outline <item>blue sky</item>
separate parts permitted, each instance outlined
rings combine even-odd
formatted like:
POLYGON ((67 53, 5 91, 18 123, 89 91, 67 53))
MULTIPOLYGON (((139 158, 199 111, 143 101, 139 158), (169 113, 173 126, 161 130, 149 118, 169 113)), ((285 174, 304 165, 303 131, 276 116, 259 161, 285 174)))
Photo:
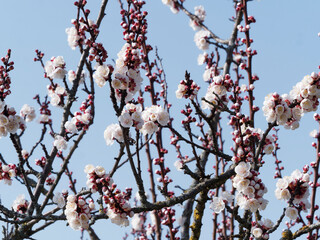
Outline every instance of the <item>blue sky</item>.
MULTIPOLYGON (((295 0, 262 0, 249 2, 249 14, 256 18, 257 23, 252 25, 251 36, 254 40, 252 48, 257 50, 258 54, 253 61, 253 71, 261 78, 255 85, 256 105, 261 107, 265 97, 269 92, 287 93, 305 75, 317 70, 319 63, 319 48, 320 40, 317 35, 320 30, 318 14, 320 2, 316 0, 301 1, 295 0)), ((15 69, 12 73, 12 95, 7 98, 7 103, 19 110, 24 103, 37 107, 33 99, 36 94, 45 95, 47 82, 43 77, 43 71, 38 63, 33 62, 35 48, 44 51, 46 61, 53 56, 63 55, 69 69, 75 69, 80 55, 77 51, 70 50, 64 29, 71 26, 70 20, 76 17, 76 9, 73 5, 73 1, 50 1, 44 0, 24 1, 8 1, 0 0, 0 20, 2 24, 2 32, 0 40, 0 55, 4 56, 8 48, 12 48, 12 59, 15 63, 15 69)), ((197 57, 201 52, 193 42, 194 32, 189 26, 189 19, 182 13, 175 15, 159 0, 150 0, 146 5, 149 15, 149 44, 158 47, 165 69, 169 86, 170 101, 177 105, 172 112, 177 112, 186 101, 176 101, 174 93, 180 80, 184 77, 185 70, 189 71, 193 79, 202 86, 200 93, 206 93, 202 78, 204 66, 197 66, 197 57)), ((116 118, 109 115, 111 106, 108 100, 107 88, 97 89, 97 113, 95 123, 78 150, 71 164, 77 175, 79 190, 85 183, 84 166, 89 163, 103 165, 108 171, 112 166, 113 158, 116 154, 117 146, 106 147, 103 137, 103 130, 110 124, 116 122, 116 118)), ((286 167, 283 175, 289 175, 294 170, 314 160, 315 153, 311 147, 312 140, 309 136, 309 132, 318 126, 312 119, 312 113, 304 115, 299 129, 292 131, 280 128, 280 148, 279 157, 286 167)), ((233 15, 232 0, 195 1, 189 0, 185 5, 191 12, 195 6, 202 4, 207 11, 206 25, 220 37, 227 38, 230 34, 233 25, 228 19, 233 15)), ((108 63, 112 63, 123 44, 118 1, 110 0, 107 9, 107 14, 101 26, 101 34, 98 39, 103 42, 109 56, 108 63)), ((275 217, 286 204, 274 200, 275 181, 272 177, 274 170, 273 159, 269 158, 261 176, 269 189, 268 198, 270 202, 264 216, 269 217, 276 221, 275 217)), ((79 239, 80 233, 64 227, 65 223, 59 223, 46 231, 35 236, 36 239, 48 239, 65 238, 66 233, 70 239, 79 239)), ((112 239, 120 239, 129 228, 123 229, 103 220, 95 227, 103 240, 112 235, 112 239)), ((10 204, 22 190, 18 183, 8 187, 1 183, 1 201, 10 204)), ((40 129, 37 123, 31 123, 23 140, 27 150, 38 136, 40 129)), ((16 157, 8 139, 0 139, 0 152, 11 162, 16 162, 16 157)), ((133 180, 124 167, 114 179, 123 189, 133 180)), ((204 218, 204 231, 201 239, 208 239, 211 235, 211 210, 204 218)), ((257 115, 257 127, 264 129, 267 125, 261 110, 257 115)), ((95 20, 100 2, 91 0, 89 5, 95 20)), ((183 174, 173 173, 179 183, 183 181, 183 174)), ((178 126, 182 116, 178 114, 173 116, 178 121, 174 123, 178 126)), ((61 111, 55 109, 54 114, 60 115, 61 111)), ((167 163, 172 169, 174 161, 167 163)), ((228 131, 224 135, 229 138, 228 131)), ((61 186, 58 190, 66 188, 61 186)), ((171 156, 175 156, 174 151, 171 156)))

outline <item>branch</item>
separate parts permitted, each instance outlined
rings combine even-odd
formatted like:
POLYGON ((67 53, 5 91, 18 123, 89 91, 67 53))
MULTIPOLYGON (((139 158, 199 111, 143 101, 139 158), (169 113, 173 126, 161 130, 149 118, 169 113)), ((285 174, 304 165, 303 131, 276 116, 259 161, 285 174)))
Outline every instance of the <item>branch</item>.
POLYGON ((153 204, 151 203, 146 203, 146 204, 139 207, 132 208, 133 213, 138 213, 148 211, 157 210, 161 209, 165 207, 169 207, 177 204, 182 203, 187 200, 196 196, 198 193, 207 188, 212 189, 214 189, 220 186, 233 176, 235 175, 234 168, 233 164, 229 170, 219 176, 204 181, 200 183, 193 187, 191 187, 187 190, 181 195, 177 197, 172 197, 171 199, 164 201, 159 201, 153 204))

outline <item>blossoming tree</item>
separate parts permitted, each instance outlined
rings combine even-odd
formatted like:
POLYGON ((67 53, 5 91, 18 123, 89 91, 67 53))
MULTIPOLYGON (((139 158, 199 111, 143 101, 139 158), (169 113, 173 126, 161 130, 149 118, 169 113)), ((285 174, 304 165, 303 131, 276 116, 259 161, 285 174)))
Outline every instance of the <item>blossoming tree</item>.
MULTIPOLYGON (((320 74, 312 72, 295 85, 289 93, 281 95, 275 92, 266 96, 261 108, 267 123, 260 128, 256 126, 256 113, 262 111, 255 103, 255 83, 260 79, 253 71, 253 61, 257 51, 253 49, 250 28, 256 21, 249 10, 250 0, 235 0, 229 5, 233 7, 232 28, 228 29, 230 37, 222 40, 206 23, 206 11, 203 6, 195 6, 193 11, 186 8, 184 0, 161 0, 174 13, 183 12, 189 19, 189 24, 195 32, 194 42, 202 52, 198 58, 198 65, 204 65, 203 81, 192 79, 192 69, 187 69, 182 80, 170 84, 176 91, 169 91, 167 78, 160 54, 148 41, 148 13, 145 9, 149 2, 137 0, 119 1, 123 46, 113 61, 108 57, 108 48, 99 37, 101 24, 108 9, 108 0, 102 0, 97 16, 94 20, 85 0, 74 1, 75 17, 66 31, 69 47, 81 54, 76 70, 70 69, 63 56, 48 58, 41 50, 36 50, 34 60, 44 70, 44 77, 48 84, 46 95, 41 94, 34 96, 34 102, 40 110, 30 104, 24 104, 19 112, 10 105, 11 88, 15 81, 11 76, 15 66, 10 49, 1 59, 0 74, 0 137, 9 139, 16 153, 16 159, 8 159, 2 148, 0 156, 0 181, 8 185, 21 184, 25 190, 25 194, 18 195, 10 206, 0 202, 0 217, 3 227, 3 239, 34 239, 37 233, 58 222, 65 221, 68 227, 89 235, 91 239, 106 239, 95 232, 95 224, 101 221, 126 227, 132 236, 126 235, 124 239, 201 239, 209 239, 208 233, 202 233, 205 211, 209 211, 212 216, 212 239, 271 239, 282 223, 286 228, 282 233, 282 239, 320 239, 318 230, 320 225, 316 201, 319 177, 320 135, 316 129, 310 135, 318 141, 312 144, 316 152, 316 159, 287 174, 278 158, 279 144, 278 130, 284 128, 293 130, 298 129, 302 118, 308 112, 316 112, 319 104, 320 90, 320 74), (118 150, 111 153, 114 161, 96 165, 87 162, 83 174, 70 168, 80 142, 86 142, 86 134, 92 129, 96 115, 97 88, 105 89, 112 107, 107 113, 115 116, 116 121, 107 126, 103 134, 107 146, 118 150), (271 200, 266 197, 269 188, 275 188, 273 199, 284 200, 286 206, 271 219, 264 217, 264 211, 271 200), (265 169, 267 156, 275 159, 277 186, 269 186, 260 173, 265 169), (28 130, 28 124, 38 118, 38 140, 27 150, 24 135, 31 134, 28 130), (124 167, 127 175, 133 176, 134 182, 127 181, 128 188, 119 188, 115 178, 124 167), (174 113, 173 95, 184 104, 180 116, 174 113), (176 170, 184 173, 181 186, 174 186, 176 170), (86 174, 86 186, 76 181, 86 174), (172 152, 176 152, 176 159, 172 161, 172 152), (200 87, 207 89, 200 95, 200 87), (173 120, 182 116, 182 121, 173 120), (173 161, 176 169, 171 169, 173 161)), ((320 124, 320 114, 314 113, 314 120, 320 124)))

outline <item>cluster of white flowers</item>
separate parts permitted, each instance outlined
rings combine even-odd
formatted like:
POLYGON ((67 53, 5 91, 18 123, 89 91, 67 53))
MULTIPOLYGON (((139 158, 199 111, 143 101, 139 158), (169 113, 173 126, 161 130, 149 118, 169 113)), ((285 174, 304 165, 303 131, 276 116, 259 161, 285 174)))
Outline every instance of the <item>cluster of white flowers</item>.
POLYGON ((145 109, 142 113, 142 118, 144 122, 143 127, 142 125, 141 131, 143 135, 152 134, 158 130, 158 126, 156 123, 160 124, 162 126, 166 126, 170 120, 169 115, 169 114, 165 109, 160 106, 153 105, 150 107, 145 109))
POLYGON ((280 96, 279 94, 275 93, 267 95, 265 99, 263 108, 262 108, 268 122, 272 122, 276 121, 277 125, 284 125, 285 128, 294 130, 299 127, 299 122, 304 113, 314 111, 316 111, 319 104, 320 91, 319 82, 320 78, 315 72, 310 75, 305 76, 302 81, 296 84, 290 92, 290 94, 284 94, 280 96))
POLYGON ((206 30, 201 30, 197 32, 196 32, 194 37, 194 41, 197 47, 201 50, 208 50, 209 48, 209 42, 207 40, 210 36, 210 32, 206 30))
POLYGON ((134 215, 131 220, 131 225, 133 230, 134 229, 136 231, 141 231, 143 229, 143 225, 145 221, 144 218, 144 216, 140 214, 134 214, 134 215))
POLYGON ((58 84, 54 84, 56 85, 47 85, 48 95, 51 99, 50 100, 51 105, 57 107, 57 106, 62 107, 63 107, 63 104, 64 96, 66 96, 66 92, 64 87, 63 87, 58 84))
POLYGON ((206 14, 206 12, 203 6, 199 5, 201 6, 196 6, 194 9, 194 15, 199 19, 195 20, 190 19, 189 25, 191 26, 194 31, 197 31, 201 29, 200 25, 199 24, 200 21, 201 23, 205 20, 206 14))
POLYGON ((175 14, 179 12, 179 10, 175 5, 174 1, 172 0, 162 0, 162 3, 170 7, 170 10, 173 11, 171 12, 175 14))
MULTIPOLYGON (((108 208, 107 215, 110 218, 111 222, 122 227, 125 227, 129 226, 129 221, 126 214, 124 213, 118 213, 112 210, 115 210, 111 208, 108 208)), ((128 216, 132 217, 134 214, 131 210, 131 214, 128 216)), ((128 207, 130 208, 128 208, 124 210, 129 210, 132 208, 128 207)))
POLYGON ((119 142, 123 142, 124 140, 122 130, 119 124, 111 124, 105 129, 104 134, 104 138, 106 142, 106 145, 111 145, 115 142, 113 141, 116 140, 119 142))
POLYGON ((295 220, 297 217, 297 211, 296 207, 306 212, 311 206, 311 205, 308 199, 309 195, 309 187, 310 175, 307 173, 303 173, 297 169, 289 176, 286 176, 277 180, 276 186, 275 195, 278 200, 282 200, 289 201, 293 199, 289 204, 293 206, 287 208, 286 214, 290 219, 295 220))
POLYGON ((258 210, 264 210, 268 204, 267 200, 262 197, 267 192, 267 188, 257 176, 259 174, 255 171, 251 170, 250 171, 251 167, 250 163, 240 162, 235 168, 236 176, 232 180, 234 189, 235 187, 237 191, 236 200, 237 204, 241 209, 248 210, 252 212, 256 212, 258 210))
POLYGON ((59 151, 66 150, 67 148, 67 142, 62 136, 58 135, 56 135, 53 144, 59 151))
POLYGON ((260 221, 259 221, 252 227, 251 232, 254 237, 258 239, 269 239, 269 234, 266 232, 274 226, 274 223, 269 219, 264 219, 260 221))
POLYGON ((67 72, 65 69, 65 65, 66 65, 63 57, 61 56, 57 56, 59 57, 52 57, 51 60, 46 62, 45 67, 46 76, 52 79, 63 79, 65 76, 67 72))
POLYGON ((225 105, 229 102, 228 101, 227 93, 229 89, 229 80, 225 80, 222 76, 215 76, 217 77, 213 77, 212 82, 209 86, 206 93, 205 97, 206 101, 202 100, 202 108, 205 109, 212 109, 216 106, 217 106, 221 105, 221 103, 225 105))
POLYGON ((98 189, 102 190, 103 187, 107 187, 106 186, 111 188, 113 183, 114 183, 112 178, 110 178, 108 174, 107 175, 105 169, 101 166, 96 166, 96 167, 90 164, 85 166, 84 172, 87 174, 87 181, 86 183, 88 188, 94 193, 98 191, 98 189))
POLYGON ((88 205, 85 199, 81 196, 77 197, 73 195, 69 195, 67 198, 67 202, 66 207, 64 212, 66 216, 68 222, 71 228, 75 230, 86 229, 88 229, 89 225, 89 221, 91 217, 91 216, 90 212, 95 209, 95 207, 93 201, 91 201, 88 205))
POLYGON ((17 169, 15 164, 10 164, 6 165, 0 162, 0 181, 3 180, 5 184, 11 185, 12 183, 12 178, 16 177, 17 169))
POLYGON ((52 200, 59 208, 63 208, 64 207, 66 203, 65 198, 63 194, 59 192, 55 193, 52 200))
POLYGON ((29 203, 25 198, 26 197, 22 194, 23 195, 19 195, 14 201, 12 207, 15 212, 21 213, 25 213, 27 210, 29 203))
POLYGON ((144 122, 142 118, 142 109, 140 105, 136 105, 132 103, 127 103, 124 110, 123 110, 121 115, 118 119, 122 127, 128 128, 132 126, 136 127, 136 129, 141 129, 144 122))
POLYGON ((210 207, 214 212, 218 214, 225 209, 225 204, 227 203, 231 203, 233 201, 234 197, 232 194, 226 191, 223 191, 219 197, 213 197, 212 201, 210 205, 210 207))
POLYGON ((99 87, 103 87, 105 84, 109 76, 110 72, 109 66, 108 66, 105 64, 101 65, 98 65, 95 67, 95 71, 93 75, 93 77, 95 81, 99 87))
POLYGON ((25 129, 26 127, 24 119, 21 116, 17 115, 15 110, 13 107, 9 107, 5 102, 0 100, 0 138, 3 137, 7 136, 8 133, 12 133, 12 134, 16 133, 19 128, 21 129, 25 129))
POLYGON ((79 43, 80 37, 78 34, 78 32, 76 28, 74 27, 70 27, 65 30, 67 35, 68 35, 68 43, 72 50, 75 50, 76 46, 77 47, 79 43))
POLYGON ((124 90, 126 95, 125 98, 126 102, 130 101, 134 96, 140 89, 143 80, 140 74, 139 68, 141 62, 138 45, 134 42, 131 46, 129 43, 125 43, 125 44, 122 48, 118 54, 118 58, 116 61, 115 69, 113 73, 114 78, 111 83, 113 87, 116 91, 116 96, 119 101, 121 100, 122 93, 124 90))
POLYGON ((74 134, 76 133, 84 127, 82 126, 87 126, 92 118, 91 112, 88 108, 84 113, 78 112, 75 113, 73 119, 72 117, 71 121, 67 121, 64 126, 65 127, 67 132, 74 134))
MULTIPOLYGON (((262 140, 264 133, 260 128, 245 127, 245 124, 241 124, 241 131, 237 130, 233 131, 232 133, 234 142, 238 145, 238 144, 242 144, 238 146, 236 154, 232 159, 235 162, 240 161, 240 160, 245 158, 249 161, 253 160, 253 155, 251 151, 250 153, 251 145, 252 141, 262 141, 262 140)), ((265 138, 263 146, 263 152, 268 155, 272 153, 274 149, 274 140, 272 136, 268 134, 265 138)))
MULTIPOLYGON (((76 72, 72 70, 69 70, 68 73, 68 80, 71 82, 69 83, 73 83, 76 78, 76 72)), ((80 76, 79 84, 82 84, 85 80, 86 76, 86 73, 83 69, 82 72, 80 76)))
MULTIPOLYGON (((143 135, 152 134, 159 129, 158 125, 165 126, 169 123, 169 113, 165 109, 160 106, 152 105, 151 107, 147 107, 143 112, 139 105, 128 103, 122 113, 118 119, 122 127, 128 128, 132 126, 136 127, 136 129, 140 129, 143 135)), ((113 144, 113 140, 114 138, 121 142, 123 141, 123 138, 121 129, 118 124, 113 124, 108 127, 105 131, 105 138, 108 146, 109 145, 113 144), (120 134, 121 130, 121 138, 119 139, 115 136, 120 134), (116 132, 119 131, 119 133, 116 132)))
POLYGON ((35 111, 35 109, 27 104, 23 105, 23 106, 20 111, 20 116, 25 119, 26 122, 30 122, 34 120, 36 116, 35 111))
POLYGON ((297 101, 299 103, 299 107, 301 108, 303 113, 307 112, 316 111, 319 103, 318 99, 320 96, 319 81, 319 77, 316 73, 312 73, 310 77, 310 75, 306 75, 302 80, 302 81, 297 83, 290 92, 289 94, 292 99, 297 101))
MULTIPOLYGON (((89 27, 87 24, 80 22, 79 31, 75 28, 75 26, 68 28, 67 27, 65 31, 68 37, 68 39, 67 37, 68 43, 72 50, 76 50, 75 49, 79 44, 81 40, 82 42, 85 38, 85 31, 90 27, 95 25, 95 23, 93 20, 89 19, 88 20, 89 27)), ((74 26, 75 25, 79 23, 74 19, 72 19, 71 22, 74 26)))
POLYGON ((129 224, 128 216, 132 217, 134 214, 131 210, 130 204, 127 197, 131 195, 131 189, 127 189, 127 193, 121 193, 121 190, 116 189, 116 185, 113 180, 106 172, 104 168, 100 166, 94 166, 90 164, 86 166, 84 171, 87 175, 87 185, 93 193, 101 190, 104 194, 104 201, 108 206, 106 213, 111 220, 111 222, 121 226, 128 226, 129 224))
POLYGON ((185 98, 187 99, 188 98, 192 100, 197 94, 200 88, 194 81, 190 79, 191 80, 181 80, 176 91, 176 96, 178 99, 185 98))
POLYGON ((114 183, 112 189, 108 188, 104 191, 105 196, 104 197, 105 202, 106 204, 107 202, 108 206, 107 214, 110 219, 112 223, 125 227, 129 225, 129 221, 128 217, 133 217, 134 215, 133 211, 131 211, 131 206, 128 200, 128 192, 127 194, 117 189, 114 192, 114 190, 116 186, 114 183))

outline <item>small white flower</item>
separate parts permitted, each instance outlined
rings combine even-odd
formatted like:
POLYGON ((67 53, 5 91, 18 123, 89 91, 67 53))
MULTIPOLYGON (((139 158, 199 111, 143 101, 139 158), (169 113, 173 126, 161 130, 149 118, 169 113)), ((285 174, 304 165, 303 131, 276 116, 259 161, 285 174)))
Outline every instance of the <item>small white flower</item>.
POLYGON ((27 104, 26 104, 21 108, 20 113, 21 117, 25 118, 26 122, 30 122, 36 117, 35 110, 35 109, 27 104))
POLYGON ((131 221, 132 228, 136 231, 138 231, 142 230, 143 223, 143 219, 141 218, 139 214, 134 214, 134 215, 131 221))
POLYGON ((108 126, 104 132, 104 138, 106 142, 107 145, 111 145, 113 144, 115 139, 119 141, 119 142, 123 142, 124 141, 121 127, 120 128, 119 124, 112 124, 108 126))
POLYGON ((122 113, 120 117, 118 119, 121 125, 122 126, 126 128, 128 128, 132 126, 133 125, 133 121, 129 113, 125 112, 123 113, 122 113))
POLYGON ((142 134, 145 135, 150 134, 148 135, 152 134, 158 130, 158 126, 152 121, 147 121, 149 122, 145 122, 142 127, 141 130, 142 134))
POLYGON ((296 220, 298 216, 298 212, 296 208, 291 207, 287 207, 286 212, 285 210, 285 215, 290 218, 290 219, 294 221, 295 220, 296 220))
POLYGON ((219 213, 224 210, 225 206, 225 204, 222 198, 220 197, 214 197, 212 200, 212 204, 211 202, 210 207, 215 213, 219 213))
POLYGON ((209 42, 208 44, 207 39, 210 35, 211 34, 207 31, 205 30, 201 30, 197 32, 194 37, 194 42, 195 42, 197 47, 201 50, 205 50, 209 49, 209 42))
POLYGON ((235 170, 236 174, 244 178, 245 177, 247 177, 249 175, 251 167, 250 163, 242 162, 240 162, 235 168, 235 170))
POLYGON ((53 199, 52 198, 53 202, 57 204, 59 208, 63 208, 65 205, 65 199, 62 194, 63 193, 57 192, 56 194, 55 192, 53 199))
POLYGON ((221 195, 221 197, 224 201, 225 200, 230 203, 233 201, 234 197, 234 195, 227 191, 223 191, 221 195))
POLYGON ((75 50, 76 46, 78 46, 78 42, 80 38, 77 31, 75 27, 70 27, 65 30, 68 36, 68 43, 72 50, 75 50))
POLYGON ((203 54, 199 54, 197 59, 198 65, 203 65, 205 61, 205 60, 208 55, 205 51, 203 54))
POLYGON ((256 238, 260 238, 261 237, 263 232, 261 228, 255 227, 253 228, 252 228, 251 232, 254 237, 256 238))
POLYGON ((94 170, 96 174, 100 177, 103 177, 104 176, 106 172, 104 168, 100 166, 96 166, 94 170))
POLYGON ((311 136, 309 137, 316 138, 317 138, 318 134, 318 131, 315 129, 311 131, 309 135, 311 136))
POLYGON ((176 161, 175 161, 174 165, 178 171, 183 171, 182 167, 183 167, 184 164, 182 160, 178 160, 176 161))
POLYGON ((53 145, 60 151, 67 149, 67 144, 66 140, 62 137, 63 136, 57 135, 55 138, 53 145))
POLYGON ((69 121, 67 121, 64 126, 68 132, 73 134, 77 133, 77 129, 75 124, 69 121))

